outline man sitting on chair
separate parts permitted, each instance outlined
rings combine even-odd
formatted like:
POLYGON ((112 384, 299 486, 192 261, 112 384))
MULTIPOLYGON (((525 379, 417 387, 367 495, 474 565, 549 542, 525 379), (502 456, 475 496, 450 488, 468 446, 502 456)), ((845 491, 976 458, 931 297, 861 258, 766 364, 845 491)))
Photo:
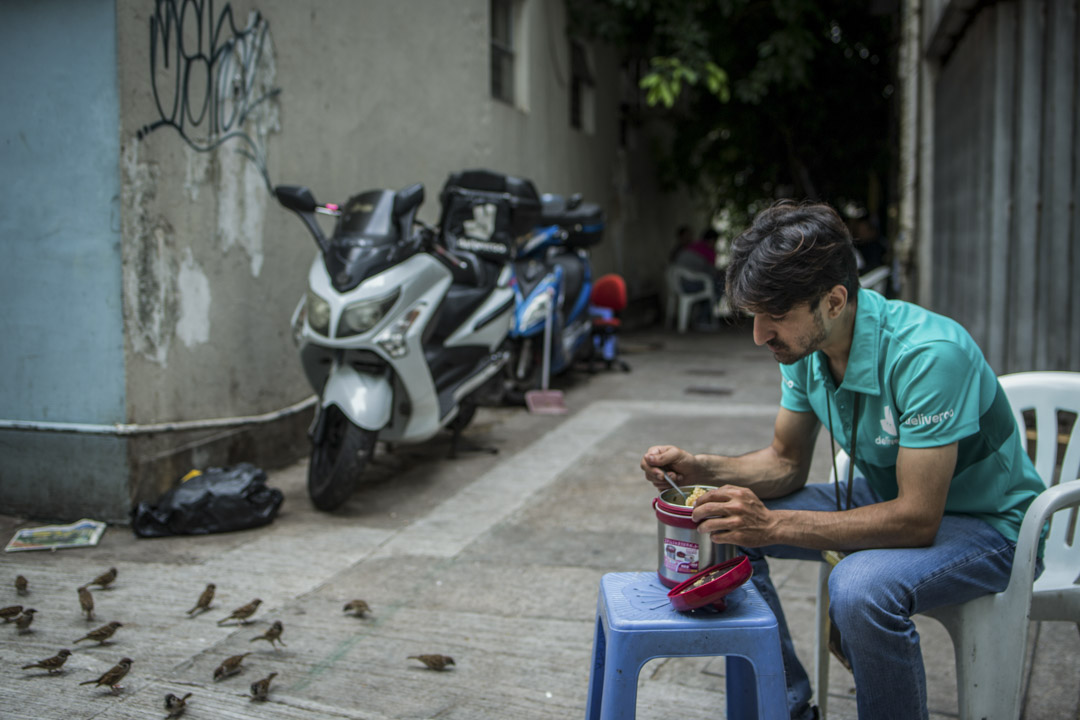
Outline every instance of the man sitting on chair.
POLYGON ((830 575, 830 615, 854 675, 859 716, 864 720, 927 718, 926 679, 913 614, 1005 589, 1025 509, 1044 486, 1024 450, 1008 400, 977 345, 958 323, 909 303, 889 300, 859 286, 851 236, 838 214, 828 205, 784 202, 762 212, 733 243, 726 287, 732 306, 754 313, 754 343, 766 346, 780 364, 782 393, 771 446, 737 457, 692 453, 669 444, 650 447, 640 463, 647 479, 660 489, 667 488, 662 472, 671 471, 680 485, 718 485, 697 501, 692 517, 715 542, 740 545, 753 562, 753 582, 779 619, 791 718, 814 718, 809 680, 796 656, 765 557, 821 560, 823 550, 847 552, 830 575), (822 423, 859 469, 859 475, 834 478, 835 483, 806 484, 815 440, 822 423))

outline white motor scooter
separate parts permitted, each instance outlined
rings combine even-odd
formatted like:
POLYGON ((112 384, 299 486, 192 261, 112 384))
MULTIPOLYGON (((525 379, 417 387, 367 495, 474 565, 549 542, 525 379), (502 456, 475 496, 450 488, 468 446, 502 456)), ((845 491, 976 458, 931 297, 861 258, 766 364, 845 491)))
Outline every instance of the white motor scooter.
POLYGON ((379 440, 395 444, 424 442, 446 427, 454 432, 454 442, 479 405, 501 402, 501 372, 509 356, 505 346, 514 303, 507 267, 463 251, 451 253, 439 243, 434 230, 416 222, 415 215, 425 195, 421 184, 399 190, 374 190, 352 197, 345 206, 319 205, 306 187, 278 186, 274 192, 280 203, 301 218, 321 249, 309 271, 309 289, 296 308, 291 324, 306 377, 321 399, 310 432, 312 451, 308 472, 308 491, 316 508, 334 510, 349 499, 379 440), (316 212, 337 217, 334 231, 328 239, 316 219, 316 212))

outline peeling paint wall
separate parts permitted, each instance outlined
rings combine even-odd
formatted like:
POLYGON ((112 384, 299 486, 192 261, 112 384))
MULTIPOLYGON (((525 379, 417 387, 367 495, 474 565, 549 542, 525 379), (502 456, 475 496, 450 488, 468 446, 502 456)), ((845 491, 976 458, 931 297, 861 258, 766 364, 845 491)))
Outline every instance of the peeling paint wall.
POLYGON ((117 16, 121 37, 119 72, 122 95, 121 128, 124 218, 124 293, 129 355, 128 412, 130 422, 192 420, 269 412, 303 399, 311 391, 303 385, 285 338, 294 292, 282 293, 280 283, 296 286, 292 271, 298 255, 267 261, 265 221, 273 203, 267 166, 270 142, 280 129, 272 19, 253 3, 189 0, 121 1, 117 16))

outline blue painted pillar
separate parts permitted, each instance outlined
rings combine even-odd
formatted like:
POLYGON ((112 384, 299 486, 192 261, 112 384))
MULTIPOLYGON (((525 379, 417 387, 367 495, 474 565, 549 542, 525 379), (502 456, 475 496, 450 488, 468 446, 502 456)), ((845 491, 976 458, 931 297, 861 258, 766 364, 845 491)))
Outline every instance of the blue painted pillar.
MULTIPOLYGON (((116 12, 114 0, 23 0, 0 3, 0 103, 0 300, 0 418, 10 420, 108 424, 126 422, 125 365, 123 329, 116 12)), ((0 512, 117 519, 117 509, 127 507, 129 479, 126 440, 115 437, 0 430, 0 512)))

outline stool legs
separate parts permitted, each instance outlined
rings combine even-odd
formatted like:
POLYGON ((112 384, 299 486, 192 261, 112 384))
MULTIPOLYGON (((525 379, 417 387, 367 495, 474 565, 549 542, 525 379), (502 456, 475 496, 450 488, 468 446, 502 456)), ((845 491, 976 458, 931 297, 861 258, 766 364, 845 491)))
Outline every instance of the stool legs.
POLYGON ((639 658, 633 652, 633 648, 623 641, 625 637, 618 633, 606 634, 603 620, 598 617, 594 647, 593 664, 590 680, 586 713, 587 720, 628 720, 635 717, 637 681, 639 670, 649 658, 639 658))
MULTIPOLYGON (((586 720, 628 720, 635 717, 637 681, 640 670, 651 658, 636 658, 621 666, 613 660, 619 657, 628 658, 616 648, 610 648, 610 656, 606 656, 607 649, 602 624, 598 623, 598 647, 594 645, 594 657, 588 692, 586 720), (608 657, 614 661, 606 665, 608 657)), ((761 718, 786 718, 786 688, 782 675, 759 677, 750 661, 740 656, 726 656, 726 685, 727 719, 732 720, 757 720, 761 718)))
POLYGON ((783 676, 778 677, 759 677, 752 663, 744 657, 729 655, 726 659, 726 677, 727 719, 732 720, 754 720, 773 716, 785 717, 787 712, 786 703, 786 687, 783 676), (767 711, 759 713, 759 698, 761 706, 767 711), (780 698, 779 706, 771 700, 780 698))
POLYGON ((586 715, 586 720, 599 720, 604 690, 604 675, 606 652, 606 639, 603 621, 598 614, 594 636, 594 643, 587 698, 586 715))

